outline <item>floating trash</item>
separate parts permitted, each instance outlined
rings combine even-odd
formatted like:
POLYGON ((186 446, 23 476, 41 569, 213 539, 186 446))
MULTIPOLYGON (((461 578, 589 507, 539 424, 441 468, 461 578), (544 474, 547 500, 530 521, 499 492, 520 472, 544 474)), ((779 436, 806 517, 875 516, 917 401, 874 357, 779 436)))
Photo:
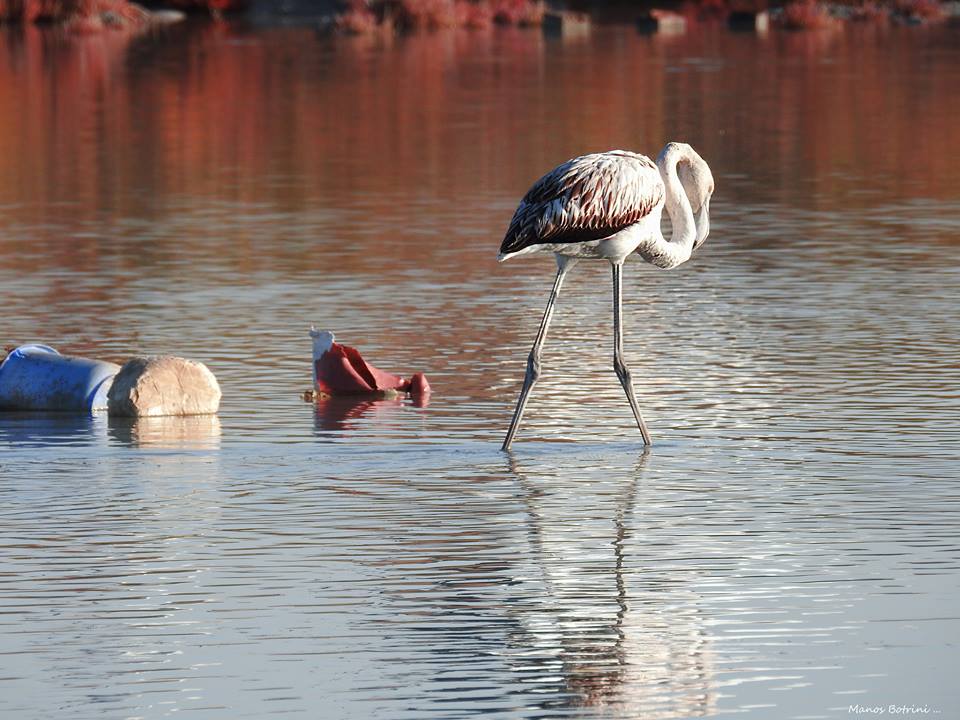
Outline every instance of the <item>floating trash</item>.
POLYGON ((49 346, 37 344, 28 344, 12 349, 0 365, 0 409, 11 410, 68 411, 93 411, 106 409, 108 404, 107 393, 115 376, 120 370, 120 366, 113 363, 85 358, 64 356, 49 346))
POLYGON ((408 380, 396 375, 379 370, 366 361, 356 348, 336 343, 333 332, 310 329, 310 336, 313 341, 313 371, 314 391, 305 395, 305 399, 312 400, 316 397, 343 395, 377 395, 387 397, 407 392, 417 398, 422 398, 430 393, 430 386, 423 373, 416 373, 408 380))
POLYGON ((214 414, 218 411, 221 392, 215 376, 201 363, 177 357, 134 357, 122 367, 114 363, 85 358, 64 356, 47 345, 31 344, 12 349, 0 365, 0 410, 37 411, 108 411, 110 415, 137 417, 214 414))

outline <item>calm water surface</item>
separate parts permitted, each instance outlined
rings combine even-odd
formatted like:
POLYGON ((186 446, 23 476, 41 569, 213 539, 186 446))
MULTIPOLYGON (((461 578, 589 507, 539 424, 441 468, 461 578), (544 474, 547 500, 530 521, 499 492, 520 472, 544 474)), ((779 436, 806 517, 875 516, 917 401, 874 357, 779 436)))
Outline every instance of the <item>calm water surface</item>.
POLYGON ((960 714, 955 672, 960 554, 958 300, 960 296, 960 36, 955 26, 753 36, 695 24, 681 37, 646 37, 628 28, 602 28, 588 38, 550 38, 534 32, 455 33, 396 39, 328 39, 307 30, 197 25, 142 36, 65 37, 53 31, 0 30, 0 342, 46 341, 65 352, 121 361, 130 354, 174 352, 208 362, 225 391, 220 417, 140 421, 32 414, 0 415, 0 717, 9 718, 311 717, 848 718, 854 706, 915 706, 947 719, 960 714), (692 262, 668 274, 633 261, 626 270, 627 352, 656 445, 646 454, 612 369, 608 268, 584 264, 571 276, 545 354, 545 372, 512 455, 498 451, 554 270, 549 256, 496 265, 494 253, 518 198, 539 174, 574 154, 623 146, 653 154, 670 139, 689 140, 711 164, 717 183, 712 237, 692 262), (309 324, 332 329, 387 370, 427 372, 435 392, 426 408, 407 401, 302 403, 310 376, 309 324))

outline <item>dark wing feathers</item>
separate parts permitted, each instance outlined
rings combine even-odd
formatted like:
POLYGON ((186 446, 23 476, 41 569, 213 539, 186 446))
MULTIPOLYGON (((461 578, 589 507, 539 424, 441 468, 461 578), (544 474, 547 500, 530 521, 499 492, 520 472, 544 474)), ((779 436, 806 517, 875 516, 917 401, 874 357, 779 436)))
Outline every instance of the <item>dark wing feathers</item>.
POLYGON ((612 151, 581 156, 565 162, 537 181, 525 195, 514 215, 500 248, 502 254, 513 253, 533 245, 581 242, 605 238, 641 220, 663 201, 664 188, 655 164, 644 156, 624 151, 612 151))

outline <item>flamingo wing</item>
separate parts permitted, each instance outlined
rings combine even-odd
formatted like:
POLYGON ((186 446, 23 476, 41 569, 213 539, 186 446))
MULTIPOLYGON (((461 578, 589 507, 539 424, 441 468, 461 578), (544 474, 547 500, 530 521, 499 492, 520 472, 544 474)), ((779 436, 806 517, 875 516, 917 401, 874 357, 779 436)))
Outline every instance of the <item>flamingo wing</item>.
POLYGON ((534 245, 584 242, 606 238, 640 221, 664 201, 664 186, 656 165, 645 156, 625 151, 611 151, 586 155, 569 160, 541 178, 531 187, 518 206, 500 248, 501 255, 513 253, 534 245))

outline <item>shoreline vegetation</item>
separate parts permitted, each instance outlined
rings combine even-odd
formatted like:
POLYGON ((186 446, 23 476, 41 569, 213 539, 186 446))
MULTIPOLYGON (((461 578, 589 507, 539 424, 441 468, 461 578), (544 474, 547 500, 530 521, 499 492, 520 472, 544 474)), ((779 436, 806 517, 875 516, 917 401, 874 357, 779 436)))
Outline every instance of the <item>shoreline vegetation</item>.
MULTIPOLYGON (((625 5, 613 13, 623 21, 632 21, 655 30, 681 31, 688 21, 719 20, 743 26, 744 21, 762 31, 772 27, 788 30, 815 30, 839 26, 845 23, 903 24, 916 25, 960 17, 960 3, 937 0, 858 0, 827 2, 816 0, 789 0, 780 4, 758 0, 704 0, 700 2, 649 2, 625 5)), ((606 13, 617 5, 597 0, 580 0, 575 11, 559 10, 545 0, 339 0, 328 0, 320 25, 327 31, 348 35, 394 34, 455 28, 478 30, 494 26, 539 27, 545 24, 586 26, 593 15, 606 13)), ((257 4, 257 0, 167 0, 149 9, 129 0, 0 0, 0 24, 29 23, 57 25, 77 34, 95 33, 108 30, 137 29, 184 19, 186 13, 204 13, 218 21, 229 15, 241 15, 257 4)), ((258 12, 270 14, 271 7, 261 7, 258 12)))
POLYGON ((495 25, 511 25, 521 27, 538 27, 543 24, 547 8, 544 0, 349 0, 346 8, 335 17, 334 26, 338 31, 350 34, 362 34, 385 31, 392 32, 404 32, 459 27, 469 29, 482 29, 495 25))
MULTIPOLYGON (((960 15, 960 3, 937 0, 853 0, 849 2, 820 2, 816 0, 792 0, 780 4, 731 0, 706 0, 702 2, 662 3, 650 2, 631 7, 634 21, 642 26, 675 30, 688 21, 723 20, 733 24, 759 20, 760 28, 767 24, 787 30, 822 29, 848 22, 919 24, 943 20, 960 15)), ((333 25, 337 31, 348 34, 363 34, 386 31, 403 32, 455 27, 480 29, 496 25, 537 27, 552 19, 560 23, 566 21, 578 24, 589 22, 591 11, 606 4, 586 2, 578 5, 576 12, 559 11, 543 0, 347 0, 347 4, 335 17, 333 25)))

